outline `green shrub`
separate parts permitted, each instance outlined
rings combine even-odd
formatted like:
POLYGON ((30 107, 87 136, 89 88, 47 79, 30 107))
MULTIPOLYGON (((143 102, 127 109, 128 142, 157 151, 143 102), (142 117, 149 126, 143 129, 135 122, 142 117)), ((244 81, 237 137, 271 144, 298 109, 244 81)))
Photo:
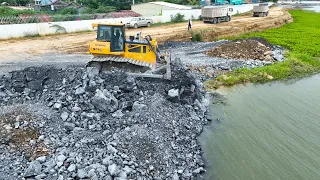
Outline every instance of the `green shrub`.
POLYGON ((185 16, 179 13, 174 16, 171 15, 171 22, 184 22, 185 21, 184 17, 185 16))
POLYGON ((85 14, 93 14, 94 12, 94 10, 92 8, 86 7, 83 11, 82 13, 85 14))
POLYGON ((80 18, 79 16, 80 20, 88 20, 92 19, 92 16, 88 14, 86 15, 87 14, 82 14, 81 16, 80 14, 80 18))
POLYGON ((116 10, 116 8, 112 6, 99 6, 99 8, 95 10, 95 13, 107 13, 112 12, 116 10))
POLYGON ((200 3, 200 1, 196 0, 188 0, 188 5, 199 5, 200 3))
POLYGON ((78 12, 76 8, 65 8, 61 10, 60 13, 60 14, 65 15, 73 15, 78 14, 78 12))
POLYGON ((0 6, 0 16, 16 16, 22 14, 38 14, 39 12, 31 10, 17 10, 10 8, 6 6, 0 6))
POLYGON ((0 16, 11 16, 15 15, 15 10, 11 8, 4 6, 0 6, 0 16))
POLYGON ((38 33, 25 33, 24 37, 27 38, 40 37, 40 34, 38 33))
POLYGON ((190 39, 194 42, 203 42, 203 33, 201 32, 195 32, 191 31, 192 39, 190 39))
POLYGON ((84 14, 88 14, 103 13, 107 13, 112 12, 116 10, 116 7, 112 6, 99 6, 99 8, 97 9, 93 9, 89 7, 85 8, 83 12, 84 14))

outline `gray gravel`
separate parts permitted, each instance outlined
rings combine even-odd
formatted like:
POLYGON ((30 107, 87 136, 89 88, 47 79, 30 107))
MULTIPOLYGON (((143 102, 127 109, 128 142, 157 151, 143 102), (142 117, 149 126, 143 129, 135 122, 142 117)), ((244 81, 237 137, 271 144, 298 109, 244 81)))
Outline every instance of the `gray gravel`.
MULTIPOLYGON (((0 78, 0 92, 6 95, 0 98, 1 115, 17 110, 17 106, 21 106, 29 113, 37 118, 29 125, 36 129, 38 138, 33 140, 29 145, 37 147, 42 142, 49 151, 46 155, 31 159, 21 151, 14 149, 10 143, 1 143, 0 147, 2 151, 0 165, 0 176, 6 179, 20 179, 24 178, 49 179, 86 178, 95 179, 193 179, 201 176, 204 165, 201 155, 201 148, 196 137, 201 133, 203 125, 207 123, 206 115, 208 103, 200 83, 196 83, 193 77, 180 62, 174 62, 173 67, 173 77, 172 81, 152 79, 142 79, 130 77, 119 71, 97 74, 92 69, 86 70, 82 68, 69 68, 59 69, 51 67, 33 67, 11 73, 0 78)), ((0 125, 9 129, 15 128, 15 122, 7 122, 0 125)))

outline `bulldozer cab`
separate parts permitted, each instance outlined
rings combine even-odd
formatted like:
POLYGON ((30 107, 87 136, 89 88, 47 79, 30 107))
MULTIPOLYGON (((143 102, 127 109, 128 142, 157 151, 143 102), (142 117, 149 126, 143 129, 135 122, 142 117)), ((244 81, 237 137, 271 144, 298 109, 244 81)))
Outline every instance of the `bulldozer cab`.
POLYGON ((96 41, 105 41, 110 42, 110 51, 113 52, 123 52, 125 48, 125 29, 124 25, 112 25, 98 24, 97 35, 96 41))

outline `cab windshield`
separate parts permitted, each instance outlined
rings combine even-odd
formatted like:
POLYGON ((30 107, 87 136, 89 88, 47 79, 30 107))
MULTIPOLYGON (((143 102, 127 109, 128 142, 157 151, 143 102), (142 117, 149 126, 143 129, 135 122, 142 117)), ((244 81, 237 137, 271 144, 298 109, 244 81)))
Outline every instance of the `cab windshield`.
POLYGON ((111 40, 111 27, 109 26, 100 26, 98 27, 97 40, 101 40, 100 41, 102 40, 110 42, 111 40))
POLYGON ((125 39, 124 26, 116 26, 104 25, 100 25, 98 26, 97 35, 97 40, 99 41, 103 41, 110 42, 111 53, 112 52, 117 52, 124 51, 125 41, 125 39))

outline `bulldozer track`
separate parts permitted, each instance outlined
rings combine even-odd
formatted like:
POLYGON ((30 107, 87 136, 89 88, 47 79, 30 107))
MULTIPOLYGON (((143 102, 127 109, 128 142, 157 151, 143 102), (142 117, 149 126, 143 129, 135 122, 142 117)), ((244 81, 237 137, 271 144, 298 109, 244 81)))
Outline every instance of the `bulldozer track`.
POLYGON ((128 58, 116 57, 94 57, 87 63, 87 67, 94 67, 103 72, 108 71, 112 71, 110 70, 117 69, 125 72, 136 73, 143 73, 147 71, 152 69, 152 65, 150 66, 149 64, 145 63, 141 63, 136 61, 136 60, 128 58))
POLYGON ((143 77, 167 79, 170 80, 171 78, 171 70, 170 66, 171 62, 171 56, 166 59, 165 65, 164 62, 158 62, 158 67, 156 68, 152 64, 139 62, 136 60, 130 58, 126 58, 113 56, 106 56, 100 57, 95 56, 91 58, 91 60, 87 63, 86 67, 94 67, 98 69, 100 73, 101 72, 111 71, 115 69, 122 71, 128 74, 129 75, 143 77))
POLYGON ((104 56, 98 57, 100 56, 96 56, 92 57, 91 61, 96 62, 106 62, 110 61, 122 63, 128 63, 133 64, 137 66, 147 67, 151 69, 155 68, 152 64, 145 62, 144 62, 130 58, 126 58, 122 57, 112 56, 108 57, 104 56))

